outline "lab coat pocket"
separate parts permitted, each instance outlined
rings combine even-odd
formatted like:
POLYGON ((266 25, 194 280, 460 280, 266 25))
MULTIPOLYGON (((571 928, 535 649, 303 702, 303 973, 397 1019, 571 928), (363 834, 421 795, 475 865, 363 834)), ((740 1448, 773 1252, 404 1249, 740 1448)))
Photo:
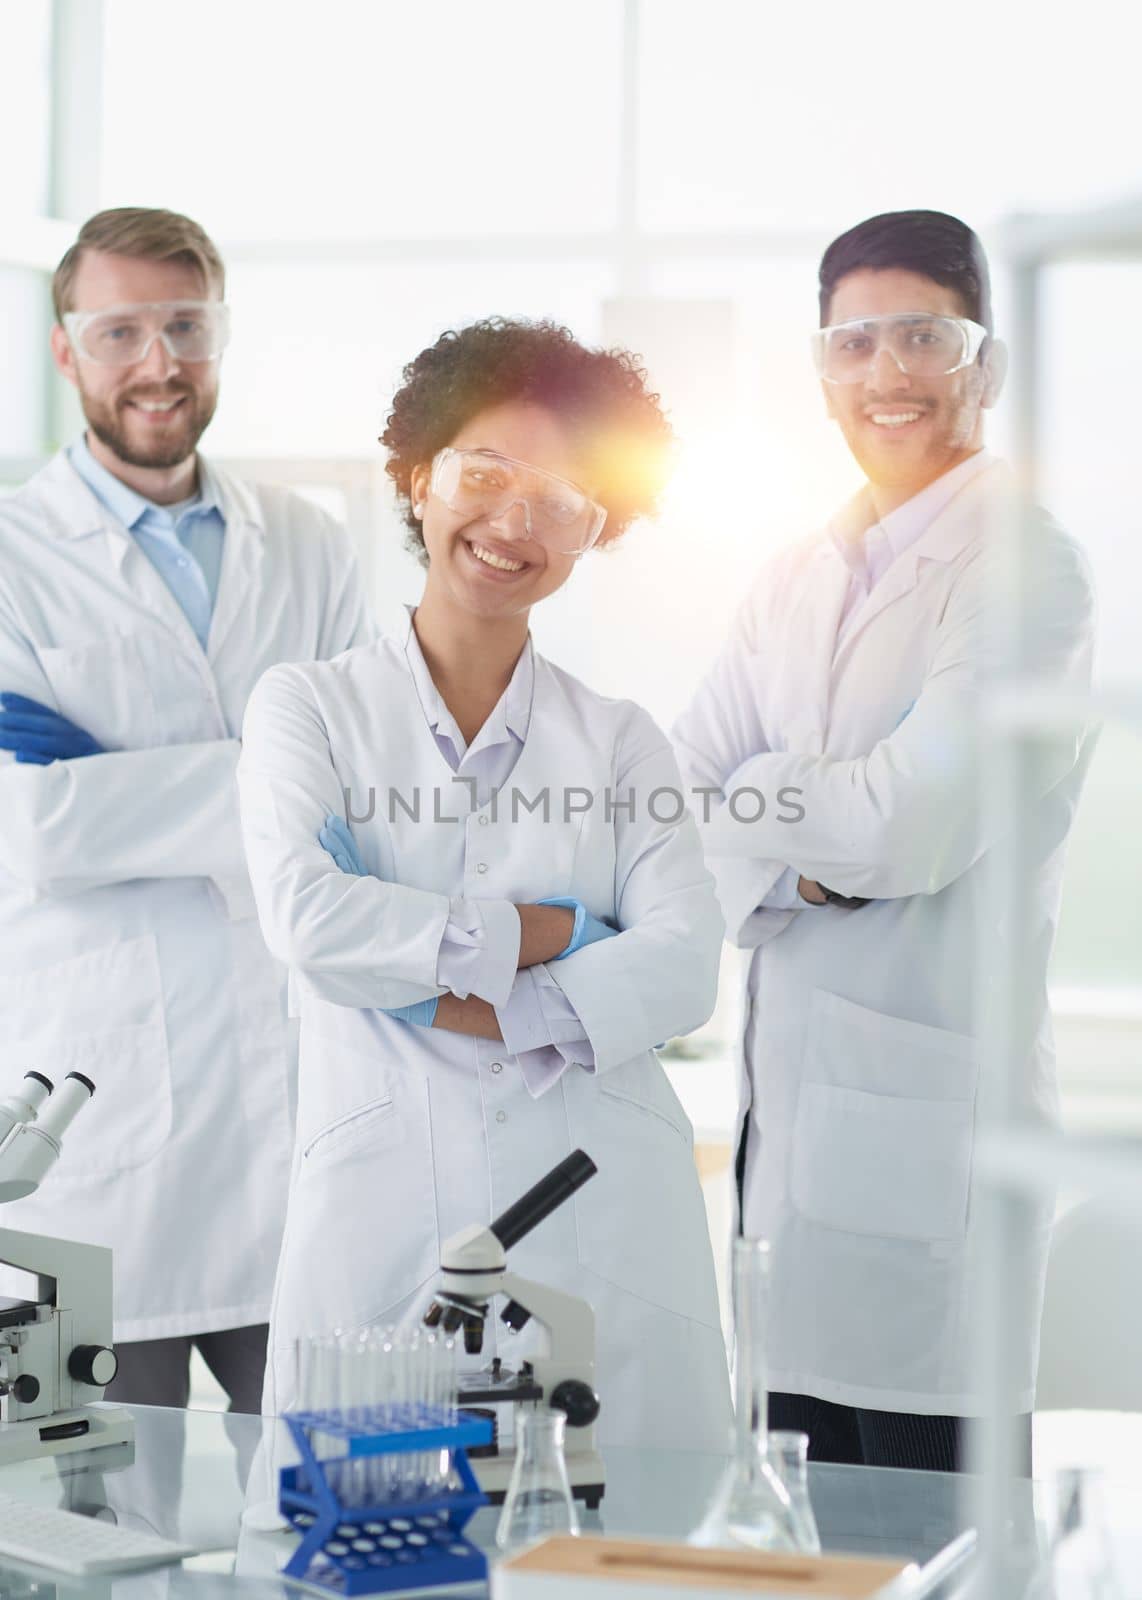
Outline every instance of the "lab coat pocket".
MULTIPOLYGON (((676 1101, 676 1115, 669 1106, 651 1103, 634 1095, 614 1089, 604 1083, 598 1088, 601 1095, 618 1106, 630 1109, 644 1116, 657 1118, 665 1127, 669 1128, 688 1150, 692 1150, 692 1128, 676 1101)), ((672 1089, 669 1095, 674 1098, 672 1089)))
POLYGON ((52 1176, 52 1184, 119 1173, 149 1162, 168 1140, 172 1117, 170 1071, 158 953, 154 937, 148 934, 90 951, 47 967, 0 976, 0 1052, 10 1075, 37 1069, 57 1085, 70 1072, 80 1072, 95 1084, 96 1093, 64 1136, 63 1153, 52 1176))
POLYGON ((370 1151, 380 1150, 399 1142, 403 1134, 403 1127, 392 1096, 388 1096, 358 1108, 337 1118, 323 1128, 302 1147, 302 1161, 310 1165, 318 1164, 338 1152, 345 1156, 358 1142, 365 1141, 370 1151))
POLYGON ((375 1320, 412 1293, 438 1269, 439 1240, 426 1082, 413 1072, 388 1079, 385 1060, 308 1031, 303 1024, 301 1061, 300 1156, 295 1167, 280 1275, 279 1313, 284 1330, 304 1325, 313 1307, 320 1307, 326 1326, 356 1327, 375 1320))
POLYGON ((87 732, 108 750, 129 750, 153 747, 161 742, 157 705, 141 637, 127 633, 116 633, 95 641, 67 647, 38 647, 38 656, 61 713, 87 732))
POLYGON ((971 1037, 878 1013, 818 990, 811 1003, 804 1071, 793 1128, 790 1181, 793 1204, 801 1214, 827 1227, 858 1234, 931 1242, 956 1241, 966 1233, 979 1046, 971 1037))

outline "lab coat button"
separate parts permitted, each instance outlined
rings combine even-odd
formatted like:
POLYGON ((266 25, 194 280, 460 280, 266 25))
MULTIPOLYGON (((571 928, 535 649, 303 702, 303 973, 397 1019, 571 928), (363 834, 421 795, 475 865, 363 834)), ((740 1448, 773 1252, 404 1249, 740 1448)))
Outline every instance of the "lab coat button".
POLYGON ((485 814, 480 814, 478 819, 479 825, 487 825, 489 822, 489 817, 485 814))
POLYGON ((476 870, 478 874, 482 874, 486 873, 488 869, 486 863, 481 862, 477 864, 476 870))
POLYGON ((496 1121, 501 1124, 506 1122, 507 1118, 507 1113, 503 1109, 496 1112, 496 1121))
POLYGON ((490 1064, 490 1071, 494 1074, 499 1074, 502 1070, 502 1063, 498 1061, 495 1061, 490 1064))

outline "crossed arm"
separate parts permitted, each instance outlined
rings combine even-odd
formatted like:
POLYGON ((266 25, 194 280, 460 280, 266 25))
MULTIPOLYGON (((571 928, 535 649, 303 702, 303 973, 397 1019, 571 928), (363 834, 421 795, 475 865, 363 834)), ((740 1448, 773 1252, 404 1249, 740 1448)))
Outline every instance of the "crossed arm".
MULTIPOLYGON (((775 806, 755 821, 737 822, 725 803, 715 806, 702 836, 733 942, 750 948, 781 932, 796 911, 766 901, 789 862, 801 876, 802 898, 813 901, 812 885, 827 884, 845 896, 881 899, 940 893, 998 842, 994 821, 980 805, 978 736, 986 694, 999 668, 992 598, 1002 578, 1002 551, 983 545, 959 574, 938 625, 920 694, 896 727, 864 756, 845 759, 780 750, 761 725, 753 689, 763 655, 746 619, 674 733, 690 776, 723 794, 749 786, 772 798, 788 788, 798 796, 801 816, 792 824, 775 806)), ((1089 683, 1092 631, 1092 597, 1087 566, 1077 546, 1044 519, 1023 596, 1025 670, 1030 679, 1080 691, 1089 683)), ((1035 792, 1044 796, 1077 764, 1085 734, 1039 740, 1032 752, 1035 792)))
MULTIPOLYGON (((322 1001, 351 1008, 392 1010, 436 999, 439 1024, 493 1039, 491 1009, 497 1011, 508 1049, 521 1058, 550 1041, 564 1062, 602 1073, 705 1021, 714 1006, 722 925, 692 819, 663 824, 645 815, 613 821, 616 931, 598 923, 594 938, 568 942, 569 908, 520 906, 494 899, 458 902, 443 894, 338 869, 319 839, 328 818, 340 814, 345 800, 331 750, 321 688, 303 667, 279 666, 263 676, 248 706, 238 775, 243 829, 262 932, 271 951, 292 968, 303 988, 322 1001), (494 983, 464 979, 469 998, 448 997, 441 960, 445 932, 474 913, 486 927, 500 918, 498 943, 511 957, 498 965, 494 983), (523 1031, 514 1043, 514 1005, 532 990, 551 1032, 548 1041, 523 1031)), ((668 744, 646 715, 632 708, 615 732, 615 785, 622 793, 678 787, 680 779, 668 744)), ((535 1076, 533 1093, 543 1093, 563 1067, 551 1059, 551 1071, 535 1076)))
POLYGON ((260 921, 270 951, 296 971, 304 989, 332 1004, 402 1013, 406 1019, 494 1038, 501 1036, 494 1008, 507 1005, 520 970, 556 959, 567 950, 576 920, 564 906, 519 906, 502 899, 467 901, 382 879, 365 871, 344 822, 340 840, 330 831, 331 819, 339 817, 344 800, 318 695, 302 668, 276 667, 263 677, 248 703, 238 775, 243 830, 260 921), (462 972, 463 985, 443 969, 462 972))
MULTIPOLYGON (((536 903, 515 905, 520 927, 517 971, 561 958, 597 938, 610 936, 615 930, 573 905, 536 903)), ((407 1022, 502 1042, 503 1036, 494 1005, 474 993, 462 997, 447 990, 438 996, 409 1006, 381 1008, 407 1022)), ((329 815, 317 838, 322 847, 342 872, 359 877, 369 876, 349 828, 338 815, 329 815)))

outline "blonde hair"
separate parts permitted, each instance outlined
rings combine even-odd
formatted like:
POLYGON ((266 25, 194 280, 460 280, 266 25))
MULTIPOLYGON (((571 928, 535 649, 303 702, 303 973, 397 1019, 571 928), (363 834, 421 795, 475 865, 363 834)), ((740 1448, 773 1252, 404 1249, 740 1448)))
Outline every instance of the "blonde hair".
POLYGON ((200 225, 182 214, 160 209, 125 207, 101 211, 84 223, 76 240, 60 261, 52 280, 53 307, 58 321, 72 308, 73 285, 85 250, 149 260, 181 260, 199 269, 208 293, 215 288, 220 296, 224 293, 225 270, 220 253, 200 225))

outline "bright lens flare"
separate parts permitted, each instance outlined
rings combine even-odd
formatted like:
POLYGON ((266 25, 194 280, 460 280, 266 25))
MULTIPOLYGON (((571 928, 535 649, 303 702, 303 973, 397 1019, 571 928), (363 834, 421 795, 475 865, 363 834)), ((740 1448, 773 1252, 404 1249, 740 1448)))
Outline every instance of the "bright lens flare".
POLYGON ((860 486, 844 446, 815 417, 799 439, 788 432, 767 437, 763 428, 734 427, 685 437, 678 454, 677 465, 662 499, 661 523, 687 530, 691 538, 701 536, 705 561, 731 560, 746 552, 755 563, 821 524, 860 486))

